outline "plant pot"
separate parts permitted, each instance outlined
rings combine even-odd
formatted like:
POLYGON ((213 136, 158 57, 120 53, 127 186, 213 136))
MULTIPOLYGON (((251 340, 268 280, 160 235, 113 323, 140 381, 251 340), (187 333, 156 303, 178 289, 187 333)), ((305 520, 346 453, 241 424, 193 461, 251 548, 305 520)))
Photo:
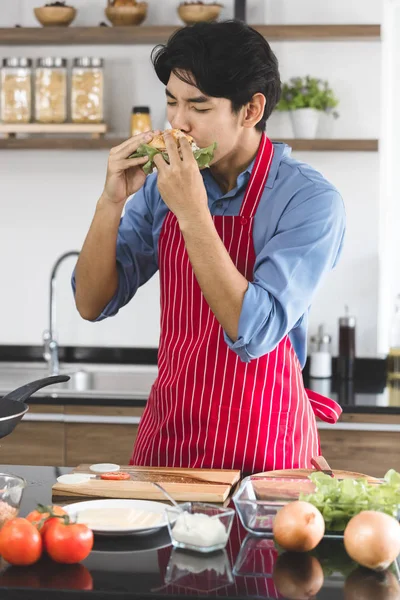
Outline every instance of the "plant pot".
POLYGON ((312 108, 305 108, 296 110, 290 112, 294 136, 295 138, 304 139, 314 139, 317 133, 320 117, 320 111, 312 108))

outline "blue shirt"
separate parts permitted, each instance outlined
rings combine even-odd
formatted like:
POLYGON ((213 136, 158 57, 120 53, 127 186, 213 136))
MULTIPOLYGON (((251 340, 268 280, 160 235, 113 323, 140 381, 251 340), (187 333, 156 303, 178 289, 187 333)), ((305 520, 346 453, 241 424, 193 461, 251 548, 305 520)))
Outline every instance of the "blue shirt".
MULTIPOLYGON (((343 201, 335 187, 313 168, 292 158, 290 147, 281 143, 274 143, 275 151, 266 185, 254 218, 253 239, 256 258, 253 281, 249 283, 244 299, 239 322, 238 339, 234 342, 225 334, 225 342, 246 363, 269 352, 288 334, 302 367, 306 362, 308 314, 311 303, 324 277, 336 264, 342 248, 345 229, 345 211, 343 201)), ((157 172, 147 177, 143 187, 128 200, 120 223, 117 244, 117 265, 119 276, 119 286, 115 295, 96 320, 115 315, 134 295, 139 287, 148 281, 158 269, 158 242, 161 229, 168 210, 157 189, 157 172)), ((202 174, 208 197, 208 206, 212 215, 238 215, 254 161, 239 175, 236 187, 224 195, 208 168, 202 174)), ((75 280, 73 275, 72 284, 75 292, 75 280)))

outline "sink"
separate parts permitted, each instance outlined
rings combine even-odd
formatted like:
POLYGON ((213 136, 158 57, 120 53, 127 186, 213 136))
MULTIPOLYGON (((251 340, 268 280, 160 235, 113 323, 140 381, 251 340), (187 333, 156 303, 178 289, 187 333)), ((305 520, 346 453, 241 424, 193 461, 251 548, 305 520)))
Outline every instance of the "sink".
MULTIPOLYGON (((58 397, 66 396, 106 398, 147 399, 152 385, 157 376, 157 366, 143 365, 108 365, 89 363, 60 363, 60 374, 67 374, 72 378, 67 382, 48 387, 36 392, 35 396, 47 396, 58 397)), ((49 376, 47 364, 40 362, 34 363, 4 362, 0 364, 0 395, 4 395, 14 389, 34 380, 49 376)))

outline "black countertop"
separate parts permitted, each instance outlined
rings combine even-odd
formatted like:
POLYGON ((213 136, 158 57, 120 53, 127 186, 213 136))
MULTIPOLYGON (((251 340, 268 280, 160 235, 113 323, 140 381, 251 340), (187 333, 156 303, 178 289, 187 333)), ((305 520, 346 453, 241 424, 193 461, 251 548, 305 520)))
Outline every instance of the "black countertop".
MULTIPOLYGON (((114 538, 96 538, 92 553, 80 565, 58 565, 45 558, 31 567, 12 567, 4 563, 0 571, 0 599, 54 599, 91 597, 100 599, 121 598, 143 598, 166 599, 191 596, 213 598, 257 598, 270 599, 311 598, 302 594, 298 578, 304 577, 310 562, 324 573, 324 583, 317 595, 317 600, 349 600, 355 598, 359 600, 392 600, 400 597, 398 571, 393 564, 390 575, 392 585, 398 588, 397 594, 385 586, 384 576, 359 568, 348 557, 340 540, 325 540, 314 552, 319 564, 313 558, 302 554, 279 558, 272 539, 249 536, 236 518, 226 550, 204 556, 171 549, 167 530, 148 536, 137 536, 114 538), (282 575, 280 585, 295 586, 289 595, 279 594, 278 571, 282 575)), ((20 516, 24 516, 34 508, 38 502, 45 504, 51 503, 51 487, 58 475, 69 472, 70 468, 15 466, 1 465, 0 470, 22 476, 29 482, 23 498, 20 516)))

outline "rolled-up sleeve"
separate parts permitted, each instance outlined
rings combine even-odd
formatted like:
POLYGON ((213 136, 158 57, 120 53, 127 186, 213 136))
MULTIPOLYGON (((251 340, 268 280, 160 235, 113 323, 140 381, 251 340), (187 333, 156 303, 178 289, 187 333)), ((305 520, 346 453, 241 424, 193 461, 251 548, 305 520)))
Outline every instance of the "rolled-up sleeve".
MULTIPOLYGON (((147 192, 147 179, 145 185, 125 204, 125 211, 121 219, 118 232, 116 254, 118 277, 118 288, 114 296, 95 320, 100 321, 108 317, 116 315, 121 307, 127 304, 135 294, 139 287, 148 281, 158 269, 158 265, 153 238, 153 214, 146 196, 147 192)), ((71 281, 74 294, 75 294, 75 269, 71 281)))
POLYGON ((335 189, 328 189, 304 198, 297 198, 294 204, 290 203, 280 219, 275 234, 265 245, 256 258, 253 281, 249 283, 244 299, 240 316, 237 341, 233 342, 224 331, 224 338, 229 347, 237 353, 243 362, 247 362, 271 352, 294 327, 308 310, 315 294, 325 275, 335 266, 342 247, 345 228, 345 211, 342 198, 335 189))

